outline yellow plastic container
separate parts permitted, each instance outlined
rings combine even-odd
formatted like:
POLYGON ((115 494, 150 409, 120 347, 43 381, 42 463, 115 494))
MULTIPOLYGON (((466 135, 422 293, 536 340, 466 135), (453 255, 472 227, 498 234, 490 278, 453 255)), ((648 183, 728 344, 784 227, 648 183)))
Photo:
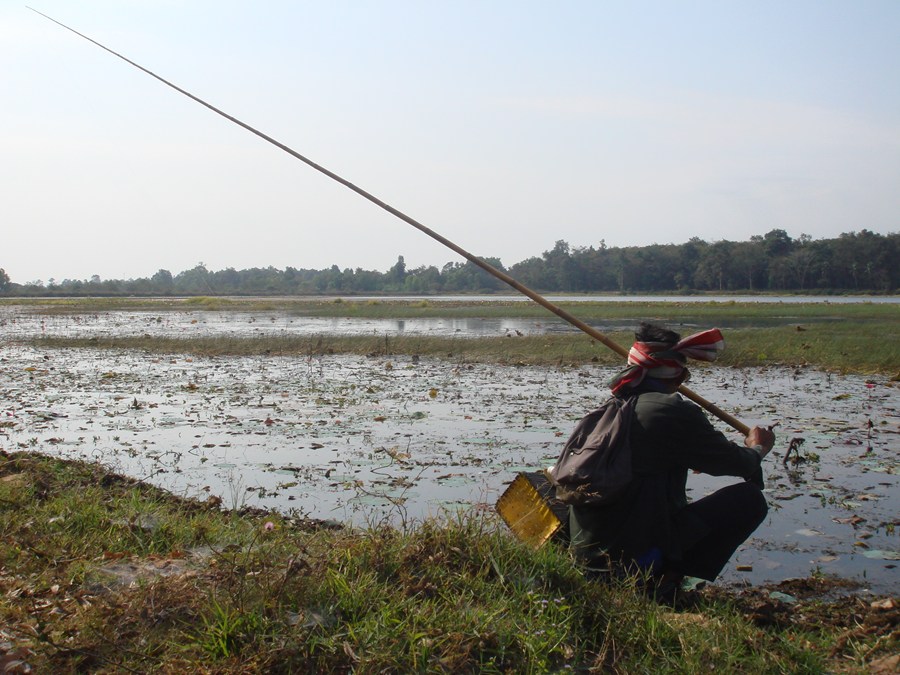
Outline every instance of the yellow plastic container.
POLYGON ((517 538, 536 549, 565 530, 564 521, 567 516, 567 507, 554 501, 553 487, 545 472, 519 473, 497 501, 496 510, 517 538))

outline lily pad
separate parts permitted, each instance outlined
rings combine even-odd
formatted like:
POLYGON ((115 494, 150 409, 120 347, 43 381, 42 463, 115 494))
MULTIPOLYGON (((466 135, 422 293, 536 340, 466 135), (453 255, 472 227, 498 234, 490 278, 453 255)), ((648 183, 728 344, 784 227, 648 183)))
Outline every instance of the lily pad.
POLYGON ((864 556, 871 559, 884 560, 900 560, 900 551, 869 550, 863 552, 864 556))
POLYGON ((807 537, 817 537, 822 535, 823 533, 819 531, 813 529, 807 528, 802 528, 804 529, 799 529, 795 531, 797 535, 798 534, 807 537))
POLYGON ((771 599, 778 600, 785 603, 789 604, 793 604, 797 602, 797 598, 791 595, 778 591, 772 591, 768 594, 771 599))

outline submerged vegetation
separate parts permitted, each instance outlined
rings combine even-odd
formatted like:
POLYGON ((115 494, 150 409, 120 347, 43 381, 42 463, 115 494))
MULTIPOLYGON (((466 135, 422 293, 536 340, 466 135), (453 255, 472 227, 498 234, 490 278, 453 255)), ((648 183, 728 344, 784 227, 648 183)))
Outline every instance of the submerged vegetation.
POLYGON ((95 465, 24 453, 0 453, 0 663, 16 672, 250 672, 559 672, 588 670, 610 672, 876 672, 896 665, 898 610, 893 600, 852 597, 827 602, 820 599, 827 580, 815 579, 739 594, 706 591, 692 611, 674 611, 644 598, 633 579, 608 584, 586 581, 564 550, 551 545, 534 553, 514 540, 489 513, 474 513, 403 529, 376 527, 359 530, 325 527, 272 513, 223 511, 217 502, 201 503, 182 499, 133 480, 108 474, 95 465))

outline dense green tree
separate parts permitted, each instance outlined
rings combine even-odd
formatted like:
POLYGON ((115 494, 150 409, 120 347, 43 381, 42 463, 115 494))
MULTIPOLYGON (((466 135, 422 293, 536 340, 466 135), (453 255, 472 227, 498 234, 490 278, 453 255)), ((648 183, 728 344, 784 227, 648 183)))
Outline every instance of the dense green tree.
POLYGON ((759 237, 753 238, 748 242, 734 243, 730 255, 729 280, 729 288, 746 289, 751 291, 764 289, 769 257, 766 252, 766 242, 759 237))
POLYGON ((803 235, 801 235, 801 240, 799 244, 791 254, 788 259, 789 265, 793 274, 792 278, 797 287, 801 290, 805 290, 810 279, 818 258, 814 248, 808 241, 803 241, 803 235))
POLYGON ((213 294, 214 291, 210 282, 210 274, 203 262, 193 268, 179 273, 173 280, 175 290, 180 293, 198 295, 213 294))
POLYGON ((550 288, 557 290, 563 290, 579 291, 584 289, 584 281, 581 270, 572 256, 569 244, 563 240, 557 240, 552 250, 543 252, 544 265, 546 278, 544 282, 550 288))
POLYGON ((441 291, 443 286, 443 282, 440 271, 434 266, 422 266, 409 271, 404 281, 404 291, 416 294, 426 294, 437 293, 441 291))
POLYGON ((705 249, 699 260, 694 276, 694 287, 703 290, 710 290, 723 291, 727 289, 726 280, 730 278, 729 274, 733 243, 728 241, 720 241, 712 244, 705 249))
POLYGON ((583 280, 583 290, 589 292, 612 291, 617 289, 617 278, 613 262, 613 255, 602 239, 598 248, 591 246, 586 248, 582 247, 574 249, 573 256, 580 268, 583 280))
POLYGON ((840 254, 834 257, 833 264, 837 269, 842 288, 887 290, 892 287, 892 270, 896 270, 897 241, 898 235, 884 237, 864 229, 856 233, 844 233, 836 240, 831 240, 840 254))
POLYGON ((360 293, 372 293, 378 291, 380 287, 383 275, 379 272, 375 271, 365 270, 361 268, 356 268, 353 274, 353 291, 360 293))
POLYGON ((751 237, 751 241, 760 240, 765 250, 765 254, 770 258, 788 255, 792 250, 793 242, 787 232, 781 229, 773 229, 760 238, 756 237, 751 237))
MULTIPOLYGON (((550 288, 549 276, 547 272, 545 260, 537 257, 532 257, 513 265, 510 271, 511 275, 521 283, 535 290, 541 291, 554 290, 550 288)), ((443 273, 448 269, 446 264, 441 272, 443 273)))
POLYGON ((406 265, 404 257, 400 254, 394 266, 391 267, 387 274, 388 281, 394 285, 398 290, 401 289, 406 276, 406 265))
MULTIPOLYGON (((506 288, 503 283, 477 265, 470 261, 463 263, 446 263, 441 271, 444 292, 494 292, 506 288)), ((498 270, 505 271, 500 260, 496 258, 485 257, 483 260, 498 270)))
MULTIPOLYGON (((242 274, 232 267, 227 268, 210 274, 207 279, 210 287, 214 289, 216 293, 237 294, 241 292, 243 280, 247 278, 249 274, 242 274)), ((254 272, 257 270, 250 270, 249 272, 254 272)))
MULTIPOLYGON (((511 266, 510 276, 539 292, 689 292, 693 290, 720 292, 758 291, 895 292, 900 288, 900 234, 881 235, 864 229, 831 239, 814 240, 804 233, 795 241, 783 230, 775 229, 744 242, 720 241, 709 243, 695 237, 682 244, 655 244, 639 247, 608 247, 603 240, 597 247, 571 247, 565 240, 558 240, 551 249, 511 266)), ((446 263, 442 268, 423 266, 408 270, 402 254, 387 272, 349 268, 342 270, 336 265, 319 270, 288 267, 283 271, 273 267, 211 271, 202 263, 175 276, 163 268, 148 278, 105 281, 95 274, 89 280, 36 281, 23 285, 13 284, 4 270, 0 269, 0 293, 26 296, 49 295, 264 295, 287 294, 466 293, 506 291, 506 285, 470 261, 446 263)), ((504 271, 499 259, 487 257, 486 262, 504 271)))
POLYGON ((171 292, 173 285, 173 275, 169 270, 163 269, 159 269, 151 278, 150 280, 152 287, 158 289, 157 292, 167 294, 171 292))

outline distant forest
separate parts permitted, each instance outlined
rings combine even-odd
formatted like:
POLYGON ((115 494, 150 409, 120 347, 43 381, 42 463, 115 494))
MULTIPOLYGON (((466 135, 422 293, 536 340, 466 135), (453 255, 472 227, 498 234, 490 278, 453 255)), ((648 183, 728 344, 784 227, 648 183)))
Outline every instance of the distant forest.
MULTIPOLYGON (((574 247, 561 240, 539 257, 532 257, 505 268, 497 258, 485 257, 486 261, 538 292, 601 293, 787 292, 812 293, 896 293, 900 287, 900 234, 881 235, 864 229, 834 238, 814 240, 806 234, 794 240, 784 230, 775 229, 744 242, 723 241, 707 242, 695 237, 685 243, 634 247, 608 247, 602 240, 598 246, 574 247)), ((449 262, 440 268, 431 265, 409 269, 400 255, 395 265, 385 272, 332 266, 326 269, 266 268, 208 270, 203 263, 175 275, 163 268, 147 279, 103 280, 96 275, 88 280, 53 280, 17 284, 0 268, 0 294, 8 296, 150 296, 492 293, 509 288, 470 262, 449 262)))

